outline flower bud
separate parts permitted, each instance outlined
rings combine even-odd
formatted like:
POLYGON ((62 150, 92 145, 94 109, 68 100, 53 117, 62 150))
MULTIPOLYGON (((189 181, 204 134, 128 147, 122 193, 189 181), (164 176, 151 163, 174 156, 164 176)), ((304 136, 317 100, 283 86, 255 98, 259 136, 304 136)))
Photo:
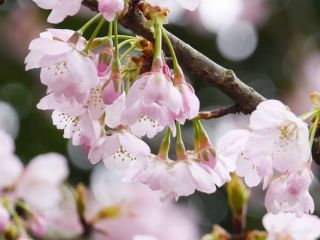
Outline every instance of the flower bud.
POLYGON ((112 40, 111 40, 107 42, 101 51, 96 59, 96 64, 99 78, 105 75, 110 69, 111 64, 113 57, 113 45, 112 40))

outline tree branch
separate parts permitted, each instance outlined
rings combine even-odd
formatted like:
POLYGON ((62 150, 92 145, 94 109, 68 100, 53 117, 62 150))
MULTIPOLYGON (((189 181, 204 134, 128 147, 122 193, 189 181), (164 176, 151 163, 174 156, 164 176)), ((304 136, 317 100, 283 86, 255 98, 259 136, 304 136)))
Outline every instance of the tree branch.
MULTIPOLYGON (((240 111, 246 114, 248 114, 255 110, 256 106, 266 99, 252 88, 248 86, 236 77, 232 70, 226 69, 211 60, 175 36, 169 32, 167 32, 175 51, 181 65, 185 69, 192 75, 202 80, 209 82, 219 89, 234 101, 238 106, 240 111)), ((144 28, 143 21, 144 23, 144 17, 136 6, 136 1, 133 0, 127 11, 119 20, 120 24, 129 29, 135 34, 143 37, 151 41, 155 41, 153 35, 148 29, 144 28)), ((97 0, 83 0, 83 5, 94 11, 97 11, 97 0)), ((167 55, 170 56, 169 49, 164 42, 164 50, 167 55)))
POLYGON ((212 111, 207 111, 199 112, 198 118, 205 120, 211 120, 209 119, 219 118, 229 114, 239 113, 240 111, 240 110, 237 104, 235 104, 228 107, 218 109, 210 110, 212 111))

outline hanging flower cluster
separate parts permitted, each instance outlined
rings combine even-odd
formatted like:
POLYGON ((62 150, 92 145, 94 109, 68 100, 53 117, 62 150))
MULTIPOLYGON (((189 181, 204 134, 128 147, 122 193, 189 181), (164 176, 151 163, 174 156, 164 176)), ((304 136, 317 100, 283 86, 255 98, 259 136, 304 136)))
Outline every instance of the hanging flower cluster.
MULTIPOLYGON (((313 176, 310 168, 312 159, 310 149, 320 120, 319 105, 315 104, 314 110, 300 118, 290 111, 288 107, 276 100, 268 100, 261 103, 251 115, 248 129, 230 131, 221 138, 216 149, 212 144, 201 122, 199 113, 200 103, 191 84, 187 82, 167 33, 163 26, 167 21, 168 11, 143 1, 138 4, 145 18, 145 26, 154 33, 154 44, 141 37, 118 34, 118 18, 125 13, 130 1, 116 0, 98 0, 99 13, 77 31, 65 29, 48 29, 30 43, 28 56, 25 61, 27 69, 41 68, 40 80, 47 88, 46 96, 41 99, 37 106, 42 110, 53 110, 52 116, 53 124, 64 132, 63 137, 72 140, 73 145, 81 145, 93 165, 102 161, 107 169, 121 171, 122 180, 128 182, 139 182, 160 193, 161 199, 177 199, 182 196, 188 196, 198 191, 210 194, 231 180, 230 172, 235 172, 238 176, 243 177, 247 186, 251 188, 263 182, 263 189, 267 189, 265 203, 267 211, 273 214, 284 213, 294 214, 299 217, 314 211, 314 203, 309 191, 313 176), (182 136, 182 126, 188 121, 192 121, 194 132, 194 147, 186 151, 182 136), (165 133, 157 153, 152 153, 145 139, 153 137, 164 131, 165 133), (169 47, 172 64, 167 63, 162 50, 163 39, 169 47), (84 36, 87 29, 98 20, 100 21, 88 41, 84 36), (106 21, 110 24, 105 37, 98 38, 97 34, 101 32, 106 21), (175 160, 170 153, 171 140, 174 136, 175 140, 175 160), (308 124, 303 121, 310 117, 314 120, 309 134, 308 124)), ((23 174, 22 166, 15 159, 6 171, 10 176, 4 179, 5 188, 17 182, 14 192, 27 202, 33 200, 37 194, 22 193, 27 184, 33 182, 28 171, 32 172, 39 167, 36 163, 30 163, 23 174), (19 176, 25 179, 22 184, 19 176)), ((67 5, 61 6, 65 1, 46 1, 34 0, 41 8, 52 9, 48 22, 59 23, 67 16, 76 14, 80 7, 82 0, 69 0, 67 5)), ((187 9, 192 10, 198 6, 200 1, 178 0, 180 4, 187 9)), ((65 178, 66 172, 58 177, 54 175, 48 183, 55 187, 65 178)), ((155 239, 151 236, 142 235, 133 239, 155 239)), ((47 202, 59 200, 58 194, 47 202)), ((164 1, 147 1, 160 5, 164 1)), ((313 103, 320 99, 314 95, 313 103)), ((53 155, 48 159, 55 159, 60 157, 53 155)), ((34 162, 42 160, 40 155, 34 162)), ((49 188, 42 191, 56 191, 49 188)))
POLYGON ((250 118, 249 130, 235 130, 229 132, 221 138, 218 147, 218 159, 228 159, 236 163, 236 174, 244 178, 245 182, 249 187, 257 186, 263 179, 263 189, 268 188, 265 200, 265 205, 268 211, 276 214, 280 212, 291 212, 300 215, 314 211, 314 203, 308 191, 310 185, 312 181, 312 174, 310 169, 311 159, 311 154, 309 142, 309 131, 306 123, 296 116, 284 105, 280 102, 275 100, 269 100, 260 104, 252 114, 250 118))

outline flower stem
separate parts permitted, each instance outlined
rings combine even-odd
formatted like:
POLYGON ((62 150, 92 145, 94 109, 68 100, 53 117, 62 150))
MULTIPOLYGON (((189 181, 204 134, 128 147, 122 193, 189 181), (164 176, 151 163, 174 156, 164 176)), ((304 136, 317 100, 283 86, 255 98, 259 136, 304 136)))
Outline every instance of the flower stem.
POLYGON ((131 43, 132 42, 136 40, 134 39, 128 39, 124 41, 119 44, 119 49, 120 49, 127 44, 131 43))
POLYGON ((176 144, 175 151, 176 149, 177 160, 183 160, 187 158, 186 155, 185 145, 184 144, 181 133, 181 127, 179 123, 177 122, 176 121, 177 137, 176 144))
POLYGON ((314 122, 311 127, 310 134, 309 142, 312 148, 312 146, 314 140, 315 134, 319 124, 320 120, 320 113, 318 113, 316 117, 314 122))
POLYGON ((102 18, 99 23, 98 25, 91 36, 85 49, 84 50, 85 53, 89 53, 88 52, 93 41, 99 32, 105 22, 105 20, 106 19, 102 18))
POLYGON ((162 41, 162 36, 161 25, 157 19, 156 17, 154 21, 155 37, 155 41, 154 52, 153 61, 155 62, 161 59, 162 41))
POLYGON ((102 16, 102 14, 98 14, 92 18, 84 25, 76 32, 78 32, 82 35, 88 28, 89 27, 98 19, 102 16))
POLYGON ((118 15, 117 15, 114 21, 114 32, 115 38, 114 36, 115 48, 115 52, 114 57, 115 61, 118 61, 119 59, 119 50, 118 35, 118 15))
POLYGON ((166 32, 165 28, 161 27, 162 33, 163 36, 169 48, 171 56, 172 56, 173 65, 173 69, 174 73, 175 74, 179 73, 180 69, 176 55, 172 44, 166 32))
POLYGON ((166 134, 165 135, 161 143, 158 155, 158 157, 164 160, 168 159, 168 155, 170 147, 171 137, 171 132, 170 128, 167 128, 166 134))

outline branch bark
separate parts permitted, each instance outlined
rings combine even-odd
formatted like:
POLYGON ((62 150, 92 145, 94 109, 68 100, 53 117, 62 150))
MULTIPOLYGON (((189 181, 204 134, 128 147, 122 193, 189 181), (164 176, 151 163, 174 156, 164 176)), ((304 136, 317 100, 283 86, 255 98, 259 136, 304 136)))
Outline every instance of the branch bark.
MULTIPOLYGON (((213 85, 219 89, 234 101, 238 106, 240 111, 246 114, 248 114, 255 110, 257 105, 261 102, 265 100, 265 98, 253 89, 245 84, 238 78, 236 76, 232 70, 226 69, 208 58, 169 32, 167 32, 179 60, 179 64, 192 75, 197 78, 211 83, 213 85)), ((127 11, 119 20, 120 24, 131 31, 135 34, 143 37, 153 42, 154 40, 153 34, 143 26, 144 17, 136 6, 136 1, 133 0, 127 11)), ((83 5, 96 12, 98 5, 97 0, 83 0, 83 5)), ((164 41, 164 51, 169 57, 170 53, 164 41)))

